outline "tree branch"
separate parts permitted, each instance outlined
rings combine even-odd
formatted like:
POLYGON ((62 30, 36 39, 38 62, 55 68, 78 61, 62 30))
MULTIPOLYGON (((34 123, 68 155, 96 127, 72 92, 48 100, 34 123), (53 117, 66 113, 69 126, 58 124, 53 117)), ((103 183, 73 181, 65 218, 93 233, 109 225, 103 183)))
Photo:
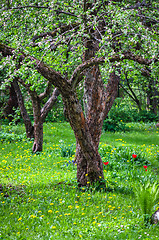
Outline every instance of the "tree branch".
MULTIPOLYGON (((70 79, 70 83, 74 89, 81 80, 82 78, 82 72, 87 68, 91 67, 91 66, 105 63, 105 59, 102 57, 98 58, 94 58, 87 61, 79 65, 74 71, 70 79)), ((121 55, 117 54, 116 54, 110 57, 109 60, 110 62, 121 61, 125 59, 130 60, 132 60, 139 63, 140 64, 146 65, 150 65, 153 61, 155 62, 159 61, 159 59, 146 59, 138 55, 135 55, 131 52, 126 52, 121 55)), ((83 74, 84 76, 84 73, 83 74)))
POLYGON ((133 100, 134 102, 135 100, 133 97, 122 84, 120 81, 119 84, 122 88, 133 100))
MULTIPOLYGON (((45 78, 58 88, 61 93, 63 93, 63 96, 69 94, 69 93, 71 90, 71 86, 70 84, 65 77, 62 76, 61 73, 54 70, 47 65, 45 64, 41 61, 37 59, 22 52, 18 52, 21 54, 19 58, 19 64, 22 64, 22 61, 25 59, 31 61, 34 65, 35 69, 45 78)), ((15 55, 14 54, 15 49, 12 48, 0 43, 0 51, 4 57, 11 56, 15 55)), ((15 57, 16 59, 16 54, 15 57)))
POLYGON ((32 138, 34 137, 33 132, 33 127, 30 119, 26 109, 25 106, 21 90, 18 83, 19 79, 18 78, 14 78, 13 81, 14 90, 15 90, 18 101, 18 105, 20 109, 21 114, 25 125, 27 138, 32 138))
POLYGON ((149 19, 150 20, 154 22, 155 23, 159 23, 159 21, 150 17, 144 15, 138 14, 136 14, 136 16, 149 19))
POLYGON ((50 111, 57 100, 57 96, 58 97, 60 93, 58 89, 56 87, 53 91, 52 95, 45 104, 41 110, 41 118, 43 121, 46 117, 49 111, 50 111))
POLYGON ((44 92, 42 93, 38 96, 40 100, 40 101, 49 95, 49 92, 50 94, 52 84, 49 82, 48 81, 47 86, 44 92))
POLYGON ((159 57, 157 55, 157 58, 149 59, 143 58, 142 56, 136 55, 133 53, 129 51, 125 51, 127 52, 124 52, 120 54, 116 54, 110 57, 109 60, 111 62, 120 61, 125 60, 125 59, 134 61, 139 63, 140 64, 145 65, 149 65, 153 62, 157 62, 159 61, 159 57))
MULTIPOLYGON (((75 88, 79 82, 79 76, 81 76, 81 73, 86 69, 94 65, 101 64, 105 62, 105 59, 101 57, 102 58, 94 58, 87 61, 79 65, 74 71, 71 77, 69 82, 70 82, 73 88, 75 88)), ((81 77, 80 78, 81 80, 81 77)))
POLYGON ((81 24, 79 23, 73 23, 75 24, 63 25, 55 29, 54 31, 50 32, 42 33, 39 35, 35 35, 32 39, 32 40, 34 43, 37 39, 42 38, 47 36, 51 36, 52 38, 56 36, 58 32, 59 33, 66 33, 70 30, 73 30, 81 24))
MULTIPOLYGON (((74 89, 82 78, 82 72, 87 68, 91 67, 91 66, 105 63, 106 59, 102 57, 98 58, 93 58, 79 65, 74 71, 69 81, 58 72, 55 71, 47 65, 45 64, 41 61, 31 56, 27 55, 22 52, 20 52, 21 56, 19 57, 19 61, 22 62, 26 57, 29 61, 30 59, 34 64, 35 69, 45 78, 51 82, 53 84, 59 89, 61 93, 65 94, 69 94, 69 92, 72 88, 74 89)), ((108 60, 111 62, 118 62, 124 60, 124 59, 131 60, 143 65, 150 65, 151 63, 159 61, 159 57, 152 59, 146 59, 129 51, 128 51, 121 54, 117 54, 110 56, 108 60)), ((6 57, 6 56, 15 54, 14 53, 15 49, 12 48, 0 43, 0 52, 2 52, 2 55, 6 57)))
POLYGON ((8 7, 3 10, 20 10, 26 8, 35 8, 42 9, 46 9, 54 11, 57 15, 59 14, 63 14, 72 16, 78 18, 76 17, 79 17, 74 14, 69 12, 63 11, 60 9, 55 10, 52 8, 48 6, 44 7, 46 6, 31 5, 27 5, 29 6, 23 6, 8 8, 8 7))

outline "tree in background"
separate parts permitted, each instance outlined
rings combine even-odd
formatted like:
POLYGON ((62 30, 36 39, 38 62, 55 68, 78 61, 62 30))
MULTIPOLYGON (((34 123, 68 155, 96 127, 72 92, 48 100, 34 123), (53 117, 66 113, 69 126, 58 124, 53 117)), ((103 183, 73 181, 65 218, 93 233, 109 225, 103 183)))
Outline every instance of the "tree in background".
MULTIPOLYGON (((36 98, 34 90, 40 88, 39 74, 48 80, 49 84, 55 86, 62 96, 67 117, 74 132, 76 139, 76 145, 77 179, 79 186, 84 186, 98 182, 102 187, 104 178, 103 173, 103 164, 98 149, 102 129, 103 121, 110 109, 117 95, 119 77, 118 77, 123 65, 131 63, 132 61, 149 67, 155 76, 158 66, 158 52, 156 48, 158 45, 156 27, 158 12, 157 0, 151 3, 145 1, 136 3, 133 1, 88 1, 84 0, 82 4, 77 1, 63 1, 57 2, 53 1, 41 2, 35 4, 30 1, 23 0, 16 4, 12 3, 9 7, 3 7, 2 12, 3 21, 0 22, 4 30, 0 46, 0 50, 3 56, 6 57, 5 64, 10 64, 10 81, 16 77, 23 80, 25 84, 32 84, 28 86, 33 92, 33 98, 36 98), (78 97, 78 93, 77 89, 79 84, 83 84, 84 90, 84 108, 83 110, 78 97), (4 45, 4 40, 9 44, 4 45)), ((36 108, 36 112, 38 116, 39 110, 37 101, 36 108)))
POLYGON ((52 87, 50 83, 42 84, 41 82, 41 93, 39 93, 34 89, 33 91, 31 83, 27 83, 21 79, 17 77, 14 77, 12 81, 8 83, 11 86, 5 85, 2 80, 1 84, 2 90, 4 87, 9 88, 9 99, 3 113, 9 120, 11 122, 14 118, 15 111, 14 109, 19 107, 21 115, 22 118, 25 125, 27 139, 28 138, 34 139, 34 143, 32 149, 34 153, 42 151, 43 143, 43 124, 49 112, 52 108, 56 101, 59 94, 59 93, 58 89, 52 89, 52 87), (31 120, 24 102, 24 97, 21 89, 19 85, 20 84, 21 84, 30 96, 33 114, 33 126, 31 120), (43 102, 44 100, 45 98, 45 102, 43 102))
POLYGON ((25 125, 27 137, 32 138, 34 138, 33 148, 32 149, 34 153, 42 151, 43 143, 43 124, 47 115, 52 108, 57 99, 59 92, 57 88, 56 87, 53 91, 51 87, 49 82, 45 89, 44 93, 38 94, 35 90, 31 90, 31 86, 30 84, 26 84, 22 79, 18 79, 14 78, 13 83, 13 84, 16 94, 18 101, 18 103, 23 120, 25 125), (33 111, 33 112, 34 123, 32 127, 31 121, 27 113, 24 103, 22 93, 19 86, 18 81, 23 85, 28 92, 31 98, 33 111), (44 105, 43 103, 43 107, 41 107, 42 103, 42 100, 46 98, 48 98, 48 99, 44 105), (51 89, 52 91, 51 95, 50 93, 51 89))

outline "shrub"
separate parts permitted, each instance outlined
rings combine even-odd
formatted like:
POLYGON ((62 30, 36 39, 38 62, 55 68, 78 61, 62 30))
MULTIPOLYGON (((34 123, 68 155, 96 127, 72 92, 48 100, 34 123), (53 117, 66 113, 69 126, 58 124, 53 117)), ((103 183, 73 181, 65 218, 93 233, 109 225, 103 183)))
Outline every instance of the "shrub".
POLYGON ((126 124, 120 120, 119 123, 117 119, 113 119, 109 118, 107 119, 105 119, 103 125, 104 132, 105 131, 109 131, 113 132, 120 131, 124 131, 124 132, 129 129, 126 128, 126 124))
POLYGON ((67 146, 67 145, 62 142, 61 146, 60 144, 60 149, 61 157, 72 157, 75 153, 75 145, 74 144, 70 145, 67 146))
POLYGON ((150 111, 144 110, 141 111, 137 113, 139 114, 134 115, 134 121, 138 122, 142 122, 140 121, 145 122, 150 122, 157 121, 158 119, 157 115, 154 115, 156 114, 150 111))
POLYGON ((114 132, 119 131, 126 131, 129 130, 127 129, 125 123, 132 122, 143 122, 147 123, 148 122, 157 121, 158 119, 157 115, 154 113, 150 111, 144 110, 140 111, 136 109, 132 109, 132 107, 128 105, 127 104, 124 99, 118 98, 117 98, 114 104, 109 112, 107 117, 104 121, 103 125, 103 129, 106 131, 110 131, 114 132))

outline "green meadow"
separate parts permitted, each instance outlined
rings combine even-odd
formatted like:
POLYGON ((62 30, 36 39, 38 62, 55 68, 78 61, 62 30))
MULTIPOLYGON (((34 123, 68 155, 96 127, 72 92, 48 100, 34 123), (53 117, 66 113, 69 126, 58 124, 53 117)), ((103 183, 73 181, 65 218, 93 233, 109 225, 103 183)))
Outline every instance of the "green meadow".
MULTIPOLYGON (((100 144, 99 151, 105 164, 103 164, 106 186, 106 190, 95 188, 86 188, 78 189, 76 178, 76 164, 74 164, 75 152, 75 138, 72 130, 67 122, 62 123, 44 123, 44 139, 43 152, 36 154, 32 154, 32 146, 33 142, 26 139, 24 126, 21 125, 13 126, 2 125, 0 131, 0 185, 0 239, 7 240, 34 240, 38 239, 43 240, 48 240, 52 239, 57 240, 72 239, 97 240, 111 240, 115 239, 124 240, 128 239, 132 240, 141 239, 158 239, 159 224, 145 224, 143 214, 137 202, 135 195, 135 188, 148 182, 153 183, 158 182, 159 164, 159 133, 154 124, 132 123, 126 124, 129 131, 123 132, 103 132, 100 144), (138 155, 133 159, 132 154, 138 155)), ((159 206, 159 201, 153 205, 152 213, 156 211, 159 206)))

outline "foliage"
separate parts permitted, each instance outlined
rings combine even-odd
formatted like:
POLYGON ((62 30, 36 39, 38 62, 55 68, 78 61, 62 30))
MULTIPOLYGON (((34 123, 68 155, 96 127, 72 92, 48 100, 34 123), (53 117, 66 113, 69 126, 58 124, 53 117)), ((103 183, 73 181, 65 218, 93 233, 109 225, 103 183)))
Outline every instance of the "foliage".
MULTIPOLYGON (((82 61, 81 57, 85 49, 84 43, 86 39, 94 38, 94 31, 98 31, 99 36, 98 39, 99 45, 97 55, 99 57, 105 57, 107 63, 102 69, 102 74, 106 75, 111 72, 112 64, 109 60, 110 56, 119 53, 121 57, 124 52, 129 50, 136 54, 145 55, 147 59, 151 59, 157 56, 158 36, 157 20, 158 16, 158 2, 154 1, 147 3, 141 3, 137 7, 134 1, 109 1, 109 4, 98 1, 96 3, 87 1, 87 9, 84 10, 84 2, 80 3, 76 0, 72 1, 58 1, 60 2, 50 0, 46 3, 40 0, 37 5, 34 1, 20 0, 17 5, 16 1, 2 1, 0 24, 1 32, 1 40, 13 47, 24 52, 25 54, 30 55, 42 60, 48 64, 55 70, 60 71, 62 75, 66 73, 69 78, 73 71, 82 61), (106 25, 102 31, 99 31, 98 26, 101 20, 101 16, 106 25), (61 27, 72 25, 72 29, 64 31, 61 27), (144 17, 139 14, 141 6, 143 10, 144 17), (57 35, 52 34, 58 29, 57 35)), ((29 59, 23 62, 23 66, 17 70, 13 57, 4 60, 3 67, 6 68, 9 64, 8 77, 6 75, 5 82, 7 83, 13 79, 13 76, 20 76, 28 84, 29 82, 32 86, 32 90, 37 90, 40 94, 46 85, 46 81, 37 71, 33 69, 33 63, 29 59)), ((117 69, 122 73, 122 69, 128 70, 130 76, 134 76, 137 87, 140 80, 138 76, 141 75, 141 68, 138 63, 133 63, 129 60, 124 60, 120 63, 116 62, 117 69)), ((151 76, 157 76, 158 68, 156 61, 153 62, 150 67, 151 76)))
POLYGON ((123 131, 125 132, 127 130, 126 125, 123 121, 122 123, 122 120, 118 121, 118 119, 114 119, 108 118, 104 120, 103 127, 104 131, 109 131, 114 132, 119 131, 123 131))
POLYGON ((5 125, 1 125, 0 130, 0 136, 1 142, 7 141, 8 142, 23 141, 27 141, 26 137, 26 133, 19 132, 19 125, 16 126, 15 124, 14 126, 10 124, 9 126, 5 125))
POLYGON ((137 166, 150 165, 150 161, 148 160, 147 156, 144 152, 139 149, 141 148, 135 148, 127 146, 118 146, 114 148, 113 148, 109 145, 105 145, 107 146, 101 146, 99 150, 100 153, 103 159, 105 159, 109 160, 108 170, 109 169, 114 170, 124 169, 128 169, 126 170, 131 171, 132 169, 132 165, 136 168, 137 166), (133 153, 136 152, 137 156, 135 159, 132 157, 132 153, 133 153))
POLYGON ((148 182, 143 185, 136 186, 134 189, 134 192, 138 203, 142 213, 144 215, 144 219, 147 224, 150 220, 152 213, 153 213, 155 204, 159 201, 159 187, 157 182, 153 183, 148 182))
POLYGON ((136 113, 136 117, 134 113, 134 117, 133 115, 134 118, 134 122, 151 122, 156 121, 158 120, 158 116, 154 113, 150 111, 142 110, 143 111, 139 111, 137 115, 136 113))
POLYGON ((154 113, 150 111, 144 110, 139 111, 139 110, 136 109, 131 107, 130 102, 128 103, 129 102, 125 99, 117 98, 115 101, 115 102, 108 114, 108 116, 104 121, 103 127, 104 131, 113 131, 111 132, 120 131, 126 131, 130 130, 125 123, 132 122, 141 122, 145 123, 157 121, 158 120, 158 116, 154 113))
POLYGON ((68 145, 66 145, 62 140, 60 146, 60 151, 61 157, 73 157, 71 156, 75 155, 75 145, 74 144, 68 145))

